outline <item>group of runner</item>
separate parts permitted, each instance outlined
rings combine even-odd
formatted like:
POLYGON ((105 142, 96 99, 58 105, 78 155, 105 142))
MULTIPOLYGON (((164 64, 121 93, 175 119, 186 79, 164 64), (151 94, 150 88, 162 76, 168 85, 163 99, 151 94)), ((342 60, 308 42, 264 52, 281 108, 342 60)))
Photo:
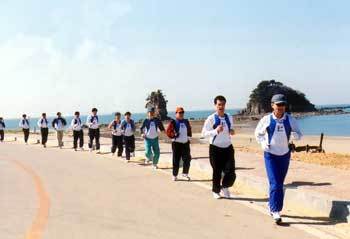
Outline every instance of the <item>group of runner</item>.
MULTIPOLYGON (((260 120, 255 131, 255 136, 264 151, 264 157, 266 170, 270 187, 269 194, 269 212, 276 223, 281 223, 282 219, 280 213, 283 209, 284 193, 283 186, 288 170, 291 154, 290 140, 299 140, 302 135, 295 119, 286 112, 287 106, 287 98, 281 94, 272 96, 271 103, 273 112, 267 115, 260 120)), ((202 136, 209 139, 209 157, 212 170, 212 192, 215 199, 232 197, 229 188, 233 186, 236 179, 235 166, 235 153, 231 138, 235 133, 234 128, 233 117, 225 112, 226 102, 225 97, 220 95, 214 98, 215 112, 206 119, 202 131, 202 136)), ((161 131, 172 140, 173 171, 172 180, 177 182, 181 159, 183 162, 182 178, 191 181, 189 174, 191 161, 191 153, 190 144, 192 133, 190 121, 185 118, 185 111, 183 107, 176 107, 175 118, 170 121, 166 129, 160 119, 156 116, 155 109, 151 107, 147 111, 147 117, 143 122, 141 128, 141 136, 144 140, 145 150, 145 164, 152 164, 153 169, 157 170, 160 154, 159 139, 161 131)), ((125 148, 125 159, 128 163, 135 150, 135 137, 136 127, 130 112, 126 112, 123 120, 121 113, 117 112, 114 119, 108 126, 112 133, 112 144, 111 151, 113 155, 117 152, 117 156, 121 158, 125 148)), ((100 154, 100 123, 96 108, 93 108, 86 121, 89 139, 88 147, 91 153, 94 149, 94 140, 96 152, 100 154)), ((84 139, 83 125, 79 112, 76 111, 69 127, 73 130, 73 149, 77 150, 79 141, 79 148, 83 151, 84 139)), ((59 111, 56 118, 52 122, 52 126, 56 131, 58 146, 63 148, 63 133, 67 123, 59 111)), ((49 123, 44 112, 37 123, 41 132, 41 144, 46 147, 49 130, 49 123)), ((30 124, 25 113, 19 124, 23 131, 25 144, 28 144, 30 124)), ((3 118, 0 117, 0 140, 3 141, 5 124, 3 118)))

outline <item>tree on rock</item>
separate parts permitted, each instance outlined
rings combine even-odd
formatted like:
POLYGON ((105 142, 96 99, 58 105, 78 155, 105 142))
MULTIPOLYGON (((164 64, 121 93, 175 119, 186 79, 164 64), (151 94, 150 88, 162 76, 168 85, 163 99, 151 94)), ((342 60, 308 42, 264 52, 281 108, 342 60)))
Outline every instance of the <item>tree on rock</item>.
POLYGON ((162 120, 167 120, 168 118, 167 103, 169 102, 164 98, 166 97, 161 90, 158 89, 157 91, 154 91, 150 93, 146 99, 147 103, 146 102, 145 108, 147 108, 154 107, 155 109, 156 115, 162 120))
POLYGON ((241 112, 244 114, 251 115, 255 115, 264 114, 272 111, 271 104, 271 99, 273 95, 278 94, 283 94, 287 97, 288 103, 288 110, 291 112, 312 112, 316 111, 315 106, 306 98, 305 94, 293 89, 290 87, 283 85, 283 83, 273 80, 269 81, 264 81, 260 82, 256 88, 252 92, 246 109, 241 112))

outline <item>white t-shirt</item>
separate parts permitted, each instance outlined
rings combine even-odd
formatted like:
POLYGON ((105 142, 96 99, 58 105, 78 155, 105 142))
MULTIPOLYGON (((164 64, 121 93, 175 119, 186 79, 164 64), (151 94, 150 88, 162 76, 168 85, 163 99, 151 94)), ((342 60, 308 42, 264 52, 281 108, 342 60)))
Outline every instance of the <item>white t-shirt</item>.
POLYGON ((154 139, 158 137, 159 136, 158 133, 156 125, 157 124, 153 121, 150 122, 150 127, 148 131, 146 126, 144 130, 144 133, 146 137, 146 138, 150 139, 154 139))
POLYGON ((78 131, 82 130, 82 123, 80 119, 81 118, 76 118, 76 117, 72 119, 71 123, 71 127, 74 131, 78 131))
POLYGON ((128 137, 134 135, 134 133, 130 123, 126 122, 126 123, 124 131, 124 135, 128 137))
MULTIPOLYGON (((260 143, 263 150, 274 155, 281 156, 287 154, 289 151, 289 143, 288 139, 284 125, 284 120, 286 120, 287 114, 284 115, 281 119, 277 119, 277 117, 273 114, 270 114, 263 117, 260 121, 255 131, 255 136, 259 144, 260 143), (276 122, 276 127, 273 136, 269 145, 269 138, 268 134, 267 129, 270 125, 271 121, 271 115, 276 122)), ((289 120, 292 132, 291 133, 291 140, 298 140, 303 136, 294 117, 288 115, 289 120)))
POLYGON ((229 115, 229 119, 231 126, 229 130, 225 118, 226 117, 219 117, 220 121, 220 124, 222 124, 224 128, 223 132, 218 133, 216 129, 212 129, 215 123, 215 112, 214 114, 210 115, 205 122, 205 123, 202 130, 202 135, 205 137, 209 137, 209 143, 215 146, 222 148, 226 148, 230 146, 232 144, 231 139, 230 130, 234 130, 233 123, 233 117, 229 115))
POLYGON ((182 121, 179 125, 179 134, 177 138, 173 140, 173 141, 181 143, 187 143, 189 140, 188 136, 188 132, 186 124, 183 122, 182 121))
POLYGON ((117 136, 122 136, 123 133, 121 127, 121 122, 119 123, 117 123, 114 121, 111 122, 112 126, 112 135, 117 136))
POLYGON ((38 127, 43 128, 48 128, 48 120, 47 119, 45 120, 44 118, 40 118, 37 123, 38 127))

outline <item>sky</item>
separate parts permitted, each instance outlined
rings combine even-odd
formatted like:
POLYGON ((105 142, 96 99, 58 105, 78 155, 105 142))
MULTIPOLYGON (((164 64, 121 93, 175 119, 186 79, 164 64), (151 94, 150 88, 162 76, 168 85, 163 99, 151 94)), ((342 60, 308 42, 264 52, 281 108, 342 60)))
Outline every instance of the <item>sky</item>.
POLYGON ((71 115, 77 110, 87 114, 92 107, 97 107, 101 113, 111 113, 117 111, 143 112, 147 94, 154 90, 162 89, 167 97, 169 111, 181 104, 187 110, 211 109, 213 98, 220 93, 226 96, 229 108, 241 108, 245 106, 253 89, 260 81, 274 79, 303 92, 315 104, 349 104, 350 72, 350 16, 348 12, 350 2, 345 0, 328 1, 324 0, 252 0, 248 1, 228 0, 79 0, 42 1, 36 0, 1 0, 0 5, 0 115, 9 118, 26 113, 34 117, 45 111, 50 115, 60 110, 66 115, 71 115))

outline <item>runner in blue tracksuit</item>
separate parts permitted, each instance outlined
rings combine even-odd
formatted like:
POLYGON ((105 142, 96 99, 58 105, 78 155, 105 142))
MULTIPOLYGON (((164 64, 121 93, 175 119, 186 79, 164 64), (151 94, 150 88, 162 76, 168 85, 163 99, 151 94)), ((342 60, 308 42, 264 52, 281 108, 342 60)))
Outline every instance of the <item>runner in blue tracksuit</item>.
POLYGON ((280 213, 283 209, 284 191, 283 192, 284 181, 288 171, 289 164, 291 157, 291 151, 289 142, 291 139, 298 140, 302 137, 302 134, 295 119, 290 115, 286 113, 287 100, 285 96, 281 94, 278 94, 273 96, 271 101, 273 110, 272 113, 262 118, 255 131, 255 135, 258 142, 262 147, 264 151, 265 165, 270 186, 269 195, 269 205, 270 213, 276 223, 281 223, 281 218, 280 213))

